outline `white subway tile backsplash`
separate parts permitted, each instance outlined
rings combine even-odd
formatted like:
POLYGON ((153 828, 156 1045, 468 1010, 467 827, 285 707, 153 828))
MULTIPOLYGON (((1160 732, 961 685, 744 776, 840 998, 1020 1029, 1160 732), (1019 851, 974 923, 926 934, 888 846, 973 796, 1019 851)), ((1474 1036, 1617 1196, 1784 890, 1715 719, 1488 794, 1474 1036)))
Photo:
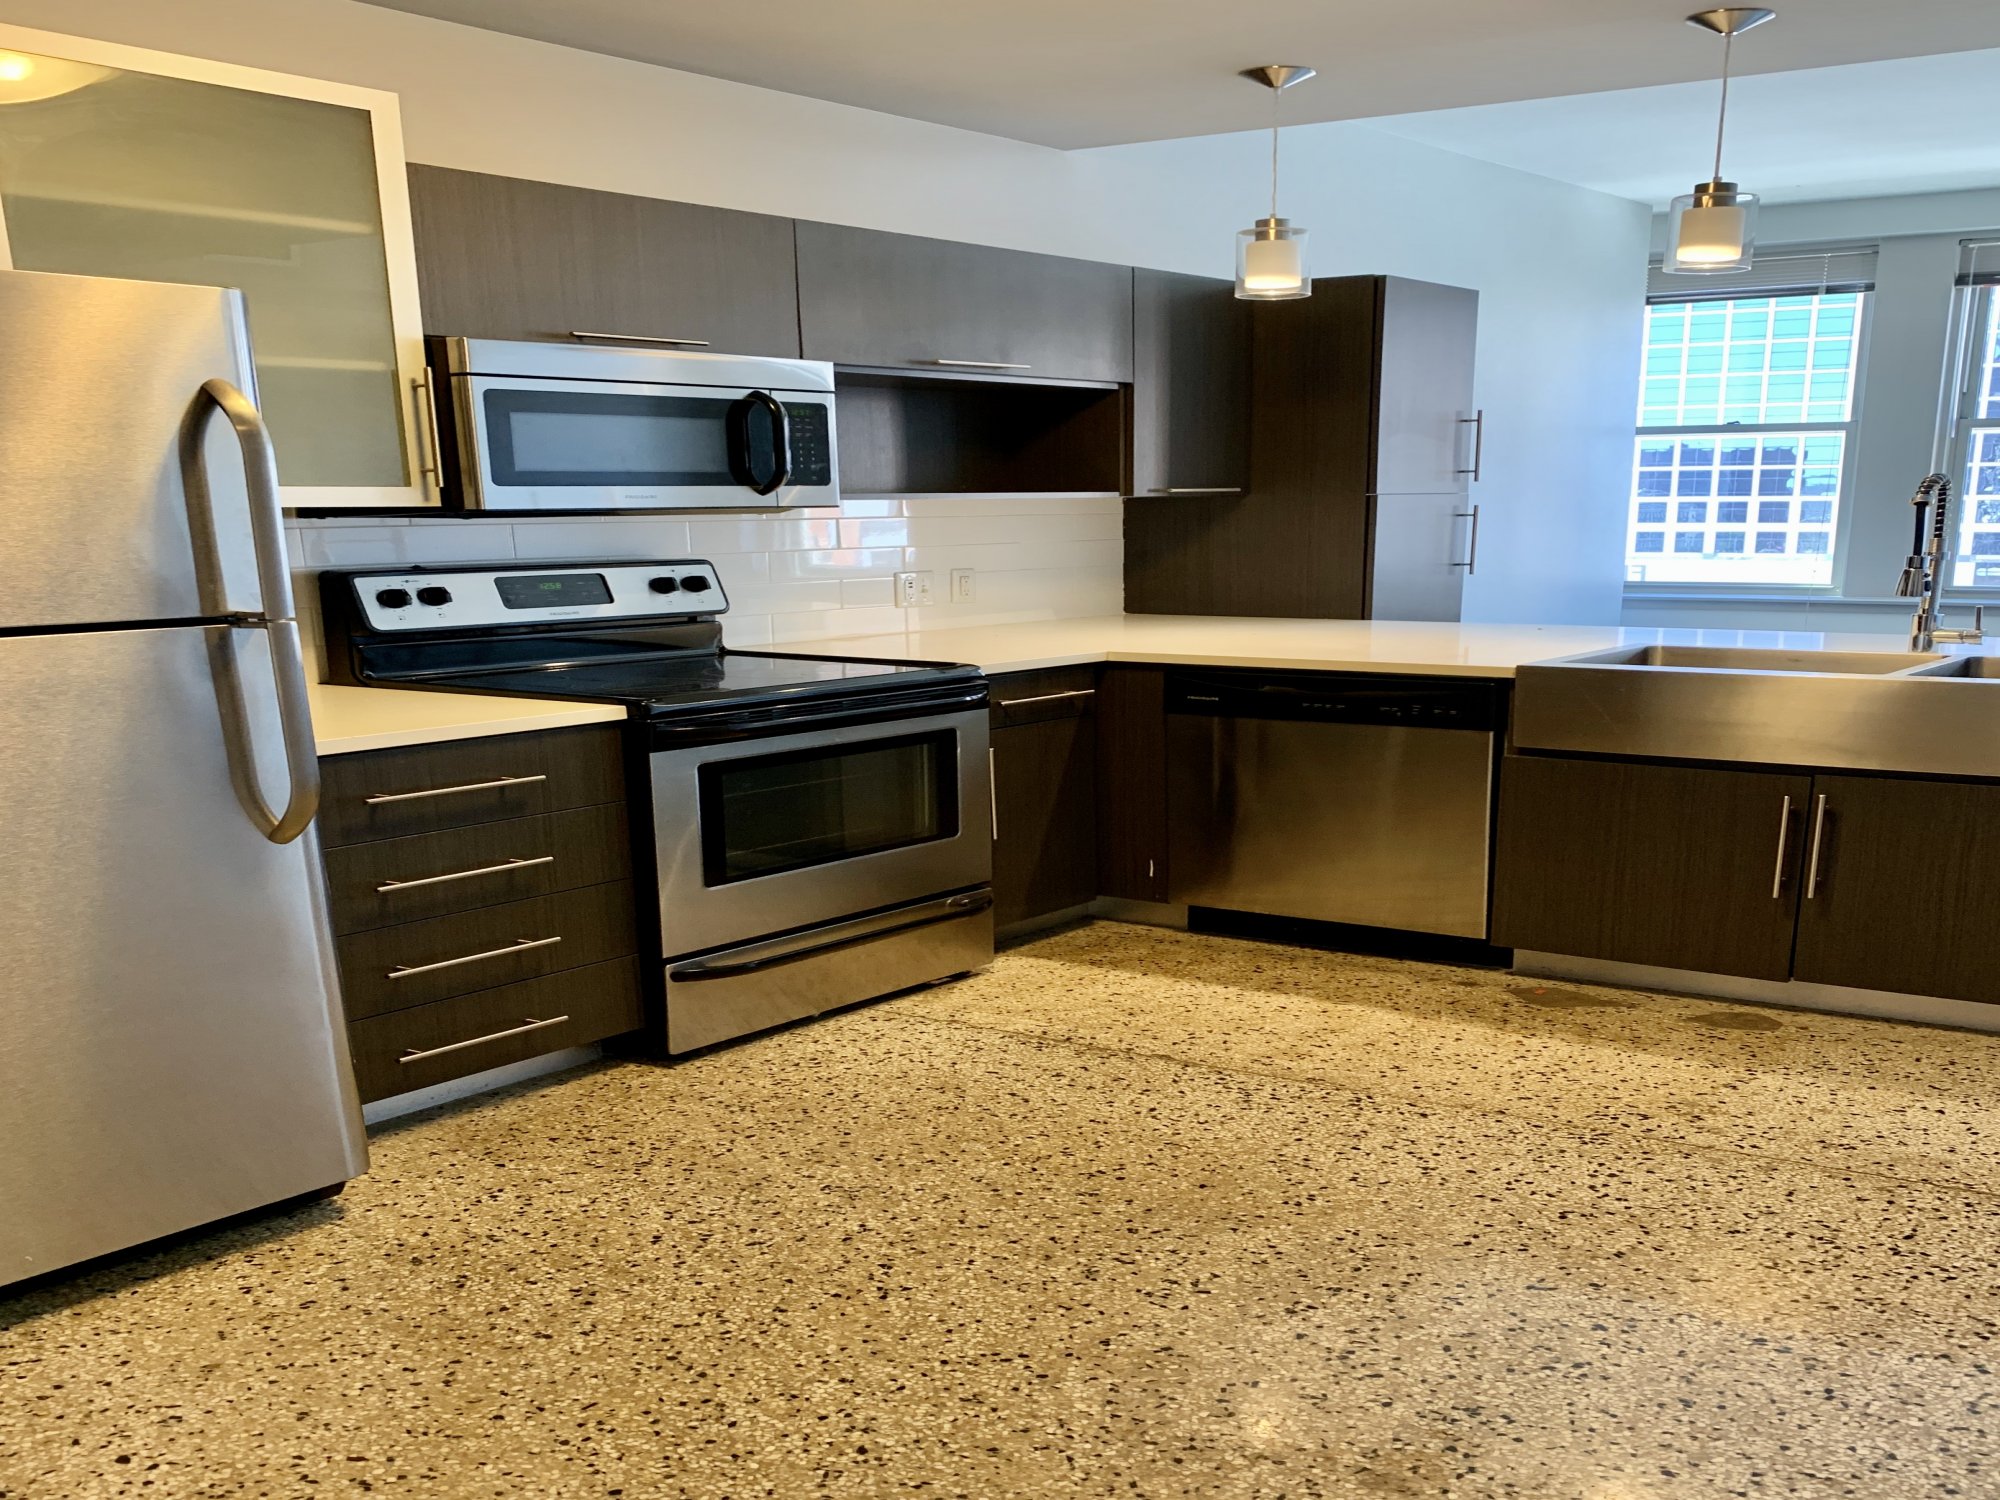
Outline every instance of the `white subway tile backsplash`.
POLYGON ((845 609, 863 609, 895 606, 895 587, 892 577, 843 580, 839 585, 839 605, 845 609))
POLYGON ((901 518, 866 518, 862 519, 843 519, 839 526, 838 545, 851 548, 881 548, 906 546, 909 540, 909 522, 901 518))
POLYGON ((671 518, 646 517, 558 518, 515 521, 515 555, 524 560, 684 558, 698 554, 691 549, 687 522, 671 518))
POLYGON ((285 535, 308 615, 315 596, 309 575, 320 568, 493 560, 561 562, 597 558, 707 558, 715 564, 732 607, 724 617, 724 640, 738 647, 939 627, 1118 613, 1122 607, 1121 505, 1114 496, 860 498, 832 508, 730 516, 494 517, 443 516, 290 518, 285 535), (903 570, 931 571, 939 603, 907 611, 894 605, 893 575, 903 570), (948 602, 948 574, 954 567, 975 569, 976 600, 955 605, 948 602))

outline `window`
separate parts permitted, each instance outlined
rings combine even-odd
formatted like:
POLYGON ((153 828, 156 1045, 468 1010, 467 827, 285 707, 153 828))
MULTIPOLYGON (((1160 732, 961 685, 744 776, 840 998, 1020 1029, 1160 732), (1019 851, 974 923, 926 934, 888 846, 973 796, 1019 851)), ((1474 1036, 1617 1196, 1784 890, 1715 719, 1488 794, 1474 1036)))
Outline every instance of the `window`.
MULTIPOLYGON (((1825 587, 1833 584, 1831 546, 1850 452, 1860 338, 1868 302, 1865 290, 1698 297, 1655 293, 1647 309, 1626 572, 1630 582, 1825 587), (1673 503, 1674 543, 1668 550, 1658 531, 1673 503)), ((1993 426, 1994 530, 2000 534, 2000 427, 1993 426)), ((2000 417, 2000 383, 1996 383, 1994 412, 2000 417)))
POLYGON ((2000 587, 2000 285, 1969 287, 1967 373, 1961 394, 1954 450, 1964 455, 1963 467, 1954 478, 1960 487, 1958 552, 1952 572, 1954 583, 1961 587, 2000 587))

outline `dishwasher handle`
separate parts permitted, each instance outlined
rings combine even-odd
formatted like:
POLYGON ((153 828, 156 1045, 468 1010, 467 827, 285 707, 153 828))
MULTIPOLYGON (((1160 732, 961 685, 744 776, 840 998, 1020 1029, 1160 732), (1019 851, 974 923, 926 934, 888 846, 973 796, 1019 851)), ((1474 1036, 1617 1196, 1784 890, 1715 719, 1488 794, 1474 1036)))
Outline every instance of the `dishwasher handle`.
POLYGON ((1497 682, 1446 677, 1401 677, 1330 673, 1196 672, 1169 673, 1165 704, 1168 714, 1389 727, 1413 727, 1494 732, 1500 727, 1503 698, 1497 682))

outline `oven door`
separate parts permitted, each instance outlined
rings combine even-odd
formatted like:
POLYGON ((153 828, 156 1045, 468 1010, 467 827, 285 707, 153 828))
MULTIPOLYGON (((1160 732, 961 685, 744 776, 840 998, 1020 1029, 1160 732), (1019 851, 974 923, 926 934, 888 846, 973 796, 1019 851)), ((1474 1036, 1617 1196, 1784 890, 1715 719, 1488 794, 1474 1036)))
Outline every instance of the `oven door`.
POLYGON ((671 960, 976 887, 990 882, 992 836, 987 713, 984 708, 659 751, 650 756, 664 951, 671 960))
POLYGON ((838 503, 831 393, 713 386, 469 375, 452 377, 456 423, 461 442, 457 478, 462 505, 485 510, 555 511, 781 507, 838 503))

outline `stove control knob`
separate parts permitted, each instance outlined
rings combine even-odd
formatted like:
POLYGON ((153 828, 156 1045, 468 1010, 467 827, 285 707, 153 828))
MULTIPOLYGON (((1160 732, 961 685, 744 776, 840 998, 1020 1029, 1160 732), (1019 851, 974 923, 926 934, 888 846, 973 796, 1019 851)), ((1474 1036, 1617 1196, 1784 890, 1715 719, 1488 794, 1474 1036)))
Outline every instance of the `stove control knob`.
POLYGON ((679 591, 681 584, 677 578, 670 576, 653 577, 649 582, 649 588, 654 592, 660 594, 671 594, 679 591))
POLYGON ((425 605, 438 606, 450 603, 453 597, 449 589, 441 586, 427 586, 417 590, 417 601, 425 605))
POLYGON ((694 575, 683 580, 681 587, 691 593, 702 593, 708 591, 712 586, 711 581, 706 577, 699 575, 694 575))
POLYGON ((409 606, 412 601, 412 594, 405 588, 385 588, 378 591, 375 596, 375 601, 379 606, 389 609, 401 609, 409 606))

